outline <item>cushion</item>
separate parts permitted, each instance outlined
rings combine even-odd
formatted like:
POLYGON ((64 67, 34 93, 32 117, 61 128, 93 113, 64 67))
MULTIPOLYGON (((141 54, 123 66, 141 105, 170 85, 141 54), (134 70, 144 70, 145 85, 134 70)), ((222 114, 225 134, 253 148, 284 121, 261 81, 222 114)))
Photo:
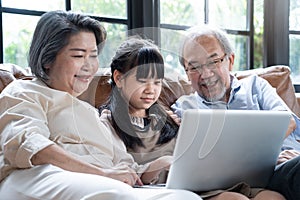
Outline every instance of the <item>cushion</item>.
MULTIPOLYGON (((290 67, 282 65, 278 65, 265 68, 263 68, 232 72, 239 79, 255 74, 267 80, 276 90, 279 95, 293 112, 300 117, 300 110, 299 101, 296 96, 295 91, 290 76, 290 67)), ((175 72, 167 73, 162 84, 162 91, 158 101, 162 105, 167 109, 181 96, 193 92, 190 82, 183 76, 175 72)), ((99 70, 92 81, 89 87, 79 98, 90 103, 92 106, 98 107, 107 101, 108 98, 111 91, 110 82, 111 75, 109 69, 105 68, 99 70)), ((28 72, 21 67, 10 63, 3 64, 0 64, 0 92, 12 81, 16 79, 31 79, 32 77, 28 72)))

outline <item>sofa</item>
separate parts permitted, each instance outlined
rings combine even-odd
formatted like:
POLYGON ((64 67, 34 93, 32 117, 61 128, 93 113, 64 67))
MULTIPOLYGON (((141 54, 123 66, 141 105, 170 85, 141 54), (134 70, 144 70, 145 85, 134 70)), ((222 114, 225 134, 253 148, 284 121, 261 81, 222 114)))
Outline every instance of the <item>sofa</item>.
MULTIPOLYGON (((274 87, 279 95, 288 106, 296 115, 300 117, 300 97, 297 98, 295 92, 290 76, 290 70, 288 66, 279 65, 263 68, 232 72, 239 80, 252 74, 256 74, 265 79, 274 87)), ((170 106, 175 102, 177 98, 185 94, 190 94, 193 90, 190 83, 185 76, 181 75, 175 71, 173 71, 166 74, 163 84, 162 91, 158 101, 166 109, 170 109, 170 106)), ((105 68, 103 69, 99 69, 87 90, 78 97, 96 107, 101 106, 107 99, 111 91, 110 82, 111 75, 109 69, 105 68)), ((17 65, 9 63, 0 64, 0 92, 12 81, 18 79, 31 79, 33 78, 29 72, 17 65)))

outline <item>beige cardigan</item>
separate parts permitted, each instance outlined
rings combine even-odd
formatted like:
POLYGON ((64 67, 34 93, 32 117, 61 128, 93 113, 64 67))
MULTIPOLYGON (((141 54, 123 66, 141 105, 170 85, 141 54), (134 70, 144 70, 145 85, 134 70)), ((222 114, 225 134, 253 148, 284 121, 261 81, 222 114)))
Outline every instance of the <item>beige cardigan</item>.
POLYGON ((34 154, 51 144, 56 143, 64 149, 80 159, 103 168, 124 168, 128 166, 133 169, 138 173, 142 173, 147 169, 148 165, 138 165, 127 151, 125 146, 122 141, 111 132, 100 120, 98 112, 93 106, 72 96, 68 93, 52 89, 47 86, 41 81, 36 79, 32 80, 17 80, 8 85, 0 94, 0 159, 0 181, 4 179, 11 172, 18 169, 23 169, 33 167, 31 159, 34 154))

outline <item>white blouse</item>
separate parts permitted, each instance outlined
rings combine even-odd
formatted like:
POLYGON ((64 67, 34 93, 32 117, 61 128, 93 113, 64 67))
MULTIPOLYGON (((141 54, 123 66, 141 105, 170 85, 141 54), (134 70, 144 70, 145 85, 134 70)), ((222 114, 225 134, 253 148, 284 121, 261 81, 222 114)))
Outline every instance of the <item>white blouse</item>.
POLYGON ((31 80, 17 80, 8 85, 0 94, 0 173, 0 181, 4 179, 13 170, 33 167, 30 160, 35 153, 52 144, 55 143, 78 158, 100 167, 107 168, 129 166, 138 173, 142 173, 147 169, 148 165, 139 165, 135 162, 130 154, 126 152, 126 147, 120 139, 110 132, 108 128, 101 122, 96 108, 85 102, 80 100, 66 92, 52 89, 37 79, 31 80))

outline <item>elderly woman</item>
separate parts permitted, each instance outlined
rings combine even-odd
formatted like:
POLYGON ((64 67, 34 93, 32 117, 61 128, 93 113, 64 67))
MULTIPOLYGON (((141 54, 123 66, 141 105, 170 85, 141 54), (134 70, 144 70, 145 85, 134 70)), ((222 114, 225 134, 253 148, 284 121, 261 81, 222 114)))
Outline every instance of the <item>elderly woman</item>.
POLYGON ((171 190, 157 190, 143 194, 142 189, 134 189, 130 186, 137 184, 142 185, 139 175, 147 170, 151 164, 142 166, 136 164, 123 146, 121 141, 114 137, 100 121, 97 110, 89 104, 78 99, 77 96, 86 90, 98 68, 98 56, 106 36, 106 32, 99 22, 84 15, 70 12, 58 11, 52 11, 43 15, 39 21, 34 33, 29 53, 29 65, 36 78, 32 80, 17 80, 7 86, 0 96, 0 171, 0 196, 6 199, 54 199, 58 200, 81 199, 96 193, 100 199, 144 199, 151 198, 160 199, 184 196, 188 199, 202 199, 189 191, 171 190))

